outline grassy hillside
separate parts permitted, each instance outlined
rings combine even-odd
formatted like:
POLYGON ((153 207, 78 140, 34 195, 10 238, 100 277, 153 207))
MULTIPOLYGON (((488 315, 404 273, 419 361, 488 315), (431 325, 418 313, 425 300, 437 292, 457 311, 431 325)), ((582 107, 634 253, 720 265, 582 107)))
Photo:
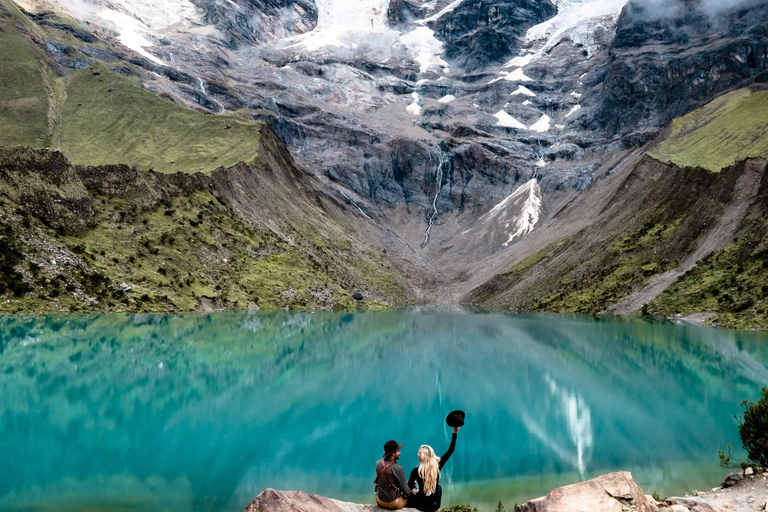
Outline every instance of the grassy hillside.
POLYGON ((0 2, 0 47, 2 54, 0 61, 0 146, 27 145, 35 147, 45 147, 49 145, 52 126, 49 125, 49 89, 47 85, 47 70, 40 55, 32 43, 20 11, 11 2, 0 2))
MULTIPOLYGON (((360 290, 366 296, 365 307, 380 307, 405 302, 409 293, 397 273, 385 260, 382 254, 366 248, 353 249, 343 232, 335 237, 319 237, 316 231, 278 233, 239 214, 217 180, 228 178, 196 175, 150 173, 125 166, 74 168, 58 152, 23 149, 0 150, 0 244, 5 248, 0 256, 0 312, 114 311, 179 312, 198 309, 295 308, 350 308, 359 305, 352 295, 360 290), (315 250, 304 237, 313 235, 330 250, 315 250), (344 261, 344 250, 338 246, 346 246, 350 261, 344 261)), ((243 186, 234 175, 229 179, 237 189, 243 186)), ((295 202, 303 204, 304 197, 294 196, 295 202)))
POLYGON ((672 121, 670 136, 650 153, 655 158, 681 166, 700 167, 714 171, 718 171, 738 161, 751 157, 768 157, 768 91, 752 92, 747 88, 724 95, 698 110, 672 121))
POLYGON ((242 161, 249 162, 255 158, 259 131, 258 123, 229 116, 212 116, 183 108, 146 90, 136 78, 121 75, 102 66, 96 66, 76 72, 66 83, 67 100, 63 104, 61 150, 76 165, 126 164, 160 172, 209 172, 219 167, 228 167, 242 161))
MULTIPOLYGON (((100 64, 59 77, 47 61, 44 53, 37 45, 48 39, 60 40, 66 43, 70 57, 87 58, 76 48, 86 46, 100 46, 98 41, 91 43, 76 39, 68 32, 34 24, 9 0, 0 0, 0 47, 4 52, 0 64, 0 146, 52 147, 63 151, 73 164, 84 165, 125 164, 159 172, 210 172, 217 168, 231 166, 242 161, 251 162, 257 155, 259 123, 231 116, 214 116, 184 108, 147 90, 138 77, 118 73, 100 64)), ((58 16, 58 22, 65 25, 71 20, 58 16)))
POLYGON ((767 329, 768 325, 768 216, 768 179, 764 179, 753 203, 753 207, 741 226, 740 235, 722 249, 705 257, 691 270, 684 275, 646 308, 647 313, 660 316, 685 315, 697 313, 714 313, 716 322, 721 326, 730 327, 767 329))

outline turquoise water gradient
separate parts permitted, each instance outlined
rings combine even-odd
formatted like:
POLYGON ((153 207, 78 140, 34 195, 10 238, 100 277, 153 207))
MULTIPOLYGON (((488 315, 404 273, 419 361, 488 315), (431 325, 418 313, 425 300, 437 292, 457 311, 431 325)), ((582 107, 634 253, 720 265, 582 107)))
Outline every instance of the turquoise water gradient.
POLYGON ((409 472, 420 444, 431 444, 441 454, 451 437, 443 417, 454 408, 468 412, 455 454, 442 474, 447 502, 469 501, 482 506, 503 500, 507 508, 555 487, 612 470, 631 470, 646 491, 673 494, 715 486, 724 474, 718 466, 717 450, 740 445, 734 417, 742 399, 755 400, 768 380, 768 338, 765 334, 656 323, 548 315, 522 316, 413 310, 376 313, 232 313, 205 315, 8 316, 0 317, 0 511, 239 511, 264 488, 301 489, 343 499, 371 500, 373 463, 392 437, 405 445, 401 462, 409 472))

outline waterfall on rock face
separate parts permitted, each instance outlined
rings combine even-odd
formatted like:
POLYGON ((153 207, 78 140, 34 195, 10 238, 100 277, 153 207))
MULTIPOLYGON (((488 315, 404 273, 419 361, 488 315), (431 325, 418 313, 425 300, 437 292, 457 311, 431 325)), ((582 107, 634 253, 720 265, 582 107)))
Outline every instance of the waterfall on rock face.
POLYGON ((199 77, 197 77, 202 95, 211 101, 218 106, 220 110, 218 114, 222 114, 226 112, 226 108, 220 102, 213 98, 209 96, 207 92, 205 87, 205 83, 203 79, 199 77))
POLYGON ((425 233, 424 240, 421 245, 422 248, 426 247, 429 240, 429 235, 432 227, 437 218, 438 214, 437 200, 442 189, 443 173, 443 167, 445 163, 445 156, 442 149, 438 155, 439 160, 436 172, 435 193, 432 203, 431 213, 425 233))

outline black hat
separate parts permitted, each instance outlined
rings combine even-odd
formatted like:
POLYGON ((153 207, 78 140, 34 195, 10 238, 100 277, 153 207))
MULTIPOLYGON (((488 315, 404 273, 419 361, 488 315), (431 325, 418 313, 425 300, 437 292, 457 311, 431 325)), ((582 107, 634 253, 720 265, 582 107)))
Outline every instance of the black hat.
POLYGON ((391 440, 384 444, 384 452, 385 452, 383 456, 385 457, 394 453, 399 449, 403 447, 403 444, 398 444, 395 440, 391 440))
POLYGON ((447 425, 455 428, 464 426, 465 415, 464 411, 459 410, 455 410, 447 416, 446 421, 447 425))

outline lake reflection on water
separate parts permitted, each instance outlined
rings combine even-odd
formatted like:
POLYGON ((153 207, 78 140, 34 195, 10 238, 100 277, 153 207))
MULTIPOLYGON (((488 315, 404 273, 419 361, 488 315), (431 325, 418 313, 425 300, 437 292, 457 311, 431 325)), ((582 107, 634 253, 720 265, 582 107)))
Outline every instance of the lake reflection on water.
POLYGON ((742 399, 756 400, 761 386, 768 384, 768 338, 765 334, 656 323, 548 315, 477 315, 433 310, 371 313, 228 313, 212 315, 4 316, 0 323, 0 510, 24 510, 239 511, 264 488, 301 489, 344 499, 371 500, 373 463, 389 438, 405 444, 401 462, 409 471, 420 443, 444 450, 451 436, 443 421, 446 413, 459 407, 468 413, 455 453, 443 474, 447 502, 514 503, 540 495, 553 487, 612 470, 631 470, 644 490, 668 494, 715 486, 724 472, 718 467, 717 450, 740 445, 734 416, 742 399))

